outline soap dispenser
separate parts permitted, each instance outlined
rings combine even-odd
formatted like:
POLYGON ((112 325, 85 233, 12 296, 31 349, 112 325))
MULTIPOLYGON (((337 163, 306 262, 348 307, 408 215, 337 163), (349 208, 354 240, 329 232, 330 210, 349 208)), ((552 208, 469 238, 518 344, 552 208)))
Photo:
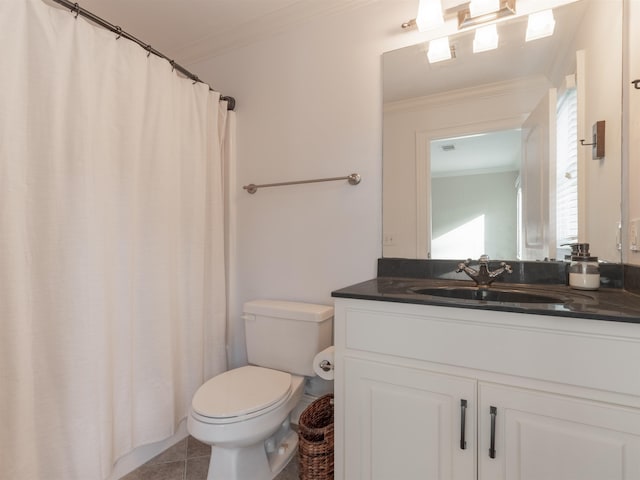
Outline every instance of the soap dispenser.
POLYGON ((570 245, 572 249, 571 262, 569 268, 569 287, 584 290, 597 290, 600 285, 600 277, 599 266, 597 257, 590 256, 588 243, 578 243, 570 245))

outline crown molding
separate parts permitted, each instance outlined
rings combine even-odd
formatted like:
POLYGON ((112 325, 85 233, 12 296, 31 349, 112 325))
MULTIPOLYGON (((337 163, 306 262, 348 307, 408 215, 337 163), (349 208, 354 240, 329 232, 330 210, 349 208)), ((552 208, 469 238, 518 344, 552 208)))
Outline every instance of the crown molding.
POLYGON ((426 96, 405 99, 393 102, 385 103, 383 109, 384 113, 422 110, 426 108, 434 108, 452 103, 463 102, 468 99, 490 98, 525 92, 531 92, 538 91, 545 88, 549 88, 550 84, 546 77, 541 75, 531 77, 527 77, 453 90, 426 96))

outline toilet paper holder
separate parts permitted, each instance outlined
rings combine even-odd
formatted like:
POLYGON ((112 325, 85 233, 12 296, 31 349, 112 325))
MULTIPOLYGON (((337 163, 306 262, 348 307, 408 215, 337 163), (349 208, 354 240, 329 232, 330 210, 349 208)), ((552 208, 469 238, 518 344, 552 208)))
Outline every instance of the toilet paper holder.
POLYGON ((334 368, 331 362, 325 359, 326 360, 322 360, 319 364, 319 366, 324 372, 328 372, 330 371, 334 368))

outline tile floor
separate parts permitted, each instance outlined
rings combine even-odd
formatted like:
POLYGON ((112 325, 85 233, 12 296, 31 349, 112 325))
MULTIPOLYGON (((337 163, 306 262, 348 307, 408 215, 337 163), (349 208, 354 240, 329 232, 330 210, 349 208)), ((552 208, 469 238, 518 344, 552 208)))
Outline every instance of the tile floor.
MULTIPOLYGON (((189 436, 158 455, 136 470, 121 478, 121 480, 206 480, 210 456, 210 447, 189 436)), ((296 456, 274 480, 298 480, 298 462, 296 456)))

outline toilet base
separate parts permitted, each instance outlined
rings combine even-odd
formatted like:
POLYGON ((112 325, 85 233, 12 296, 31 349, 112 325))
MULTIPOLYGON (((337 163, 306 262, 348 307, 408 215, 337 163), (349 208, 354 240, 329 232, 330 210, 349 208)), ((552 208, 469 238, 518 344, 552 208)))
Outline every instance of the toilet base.
POLYGON ((272 480, 282 471, 297 452, 298 437, 296 432, 286 428, 286 430, 277 432, 265 442, 261 442, 253 446, 238 448, 225 448, 218 446, 213 446, 210 461, 207 480, 228 480, 235 479, 242 480, 246 479, 257 480, 272 480))

